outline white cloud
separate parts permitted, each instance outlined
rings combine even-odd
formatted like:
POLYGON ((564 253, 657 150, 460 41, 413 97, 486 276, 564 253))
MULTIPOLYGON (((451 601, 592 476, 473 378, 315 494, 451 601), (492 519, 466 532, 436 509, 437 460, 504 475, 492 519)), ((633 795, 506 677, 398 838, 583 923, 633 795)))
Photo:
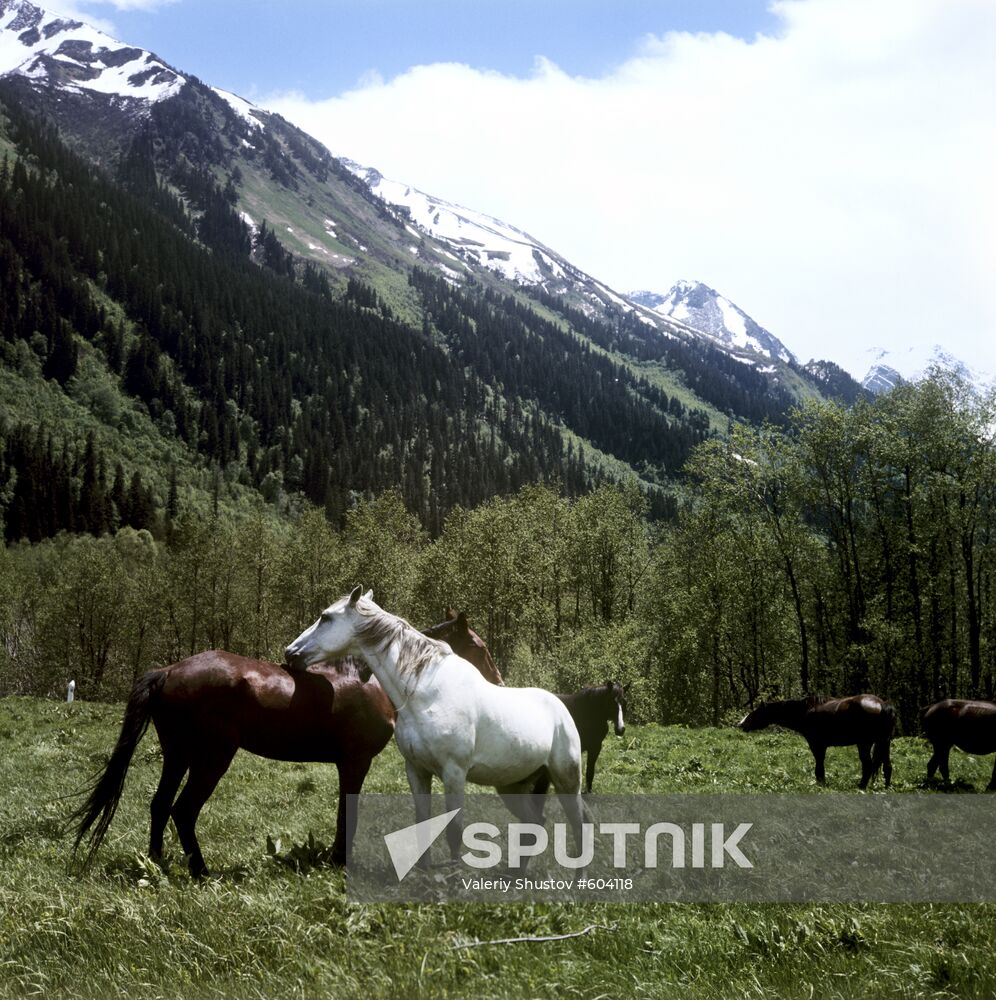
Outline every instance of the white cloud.
POLYGON ((54 0, 50 3, 44 1, 39 4, 49 10, 65 17, 82 21, 114 37, 116 33, 116 27, 112 21, 99 15, 99 11, 111 6, 117 11, 153 11, 160 7, 180 2, 182 0, 54 0))
POLYGON ((698 278, 723 291, 802 356, 829 357, 856 371, 866 364, 866 348, 938 341, 970 362, 996 371, 996 295, 991 290, 996 210, 991 174, 996 157, 996 4, 983 0, 782 0, 772 3, 781 31, 748 42, 721 34, 671 34, 643 39, 630 59, 599 80, 572 77, 541 57, 527 79, 454 64, 418 66, 387 82, 371 73, 348 93, 320 102, 288 94, 259 101, 299 124, 334 150, 433 193, 504 219, 528 231, 591 273, 620 289, 666 288, 678 277, 698 278))

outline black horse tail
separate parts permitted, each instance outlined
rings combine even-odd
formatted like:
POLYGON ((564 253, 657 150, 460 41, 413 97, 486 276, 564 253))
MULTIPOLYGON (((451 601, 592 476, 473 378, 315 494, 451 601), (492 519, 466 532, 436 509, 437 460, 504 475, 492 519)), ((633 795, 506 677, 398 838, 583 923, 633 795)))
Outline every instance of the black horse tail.
POLYGON ((167 671, 157 670, 146 673, 136 681, 130 694, 118 740, 104 771, 90 783, 88 799, 69 816, 70 822, 78 823, 72 858, 77 859, 82 842, 88 831, 92 829, 81 867, 85 871, 102 842, 115 813, 122 794, 126 775, 136 748, 148 728, 156 698, 164 685, 167 675, 167 671))
POLYGON ((874 743, 872 761, 873 774, 882 768, 886 787, 890 787, 892 770, 890 747, 891 741, 895 733, 897 716, 894 706, 889 703, 884 703, 880 718, 879 727, 879 733, 874 743))
POLYGON ((882 739, 887 740, 891 740, 894 735, 896 727, 897 715, 895 708, 890 702, 883 705, 882 718, 882 739))

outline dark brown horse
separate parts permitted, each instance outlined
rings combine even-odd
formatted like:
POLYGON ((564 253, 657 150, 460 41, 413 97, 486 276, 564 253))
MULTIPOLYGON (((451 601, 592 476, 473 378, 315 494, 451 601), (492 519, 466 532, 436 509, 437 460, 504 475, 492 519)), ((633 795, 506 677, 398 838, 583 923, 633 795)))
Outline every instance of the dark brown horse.
MULTIPOLYGON (((610 680, 605 685, 588 687, 574 693, 556 695, 566 705, 575 723, 580 737, 582 753, 587 752, 585 791, 592 792, 595 767, 610 722, 614 725, 616 736, 622 736, 625 729, 625 688, 610 680)), ((537 794, 545 794, 549 786, 549 775, 544 771, 537 780, 533 791, 537 794)))
POLYGON ((423 630, 423 634, 430 638, 446 642, 456 654, 472 663, 487 681, 499 685, 503 685, 502 676, 485 643, 469 626, 466 614, 447 607, 445 612, 446 620, 423 630))
POLYGON ((346 795, 359 793, 373 758, 384 748, 394 732, 394 709, 375 677, 365 681, 349 660, 336 666, 319 665, 293 673, 278 665, 216 650, 203 652, 172 665, 146 673, 136 681, 128 701, 119 738, 106 768, 93 784, 88 799, 71 817, 78 822, 74 856, 92 826, 84 863, 88 864, 102 841, 119 802, 132 756, 150 721, 155 725, 162 749, 162 773, 151 803, 150 857, 161 860, 165 825, 172 816, 193 877, 208 873, 194 829, 200 812, 240 748, 269 759, 335 763, 339 777, 338 811, 332 862, 343 865, 354 831, 346 822, 346 795), (176 794, 185 776, 184 790, 176 794))
MULTIPOLYGON (((996 704, 986 701, 945 699, 930 706, 922 713, 922 726, 924 734, 933 746, 933 753, 928 763, 928 779, 933 777, 939 766, 943 780, 949 781, 949 755, 952 745, 972 755, 986 755, 996 751, 996 704)), ((987 790, 996 792, 996 762, 987 790)))
POLYGON ((859 787, 864 790, 876 772, 882 766, 886 788, 891 784, 891 767, 890 747, 895 725, 895 711, 892 705, 870 693, 843 698, 822 700, 811 697, 807 699, 765 702, 748 714, 738 725, 741 730, 751 732, 775 724, 798 732, 806 739, 815 760, 815 775, 818 783, 825 784, 825 755, 828 747, 857 745, 862 767, 862 776, 859 787))

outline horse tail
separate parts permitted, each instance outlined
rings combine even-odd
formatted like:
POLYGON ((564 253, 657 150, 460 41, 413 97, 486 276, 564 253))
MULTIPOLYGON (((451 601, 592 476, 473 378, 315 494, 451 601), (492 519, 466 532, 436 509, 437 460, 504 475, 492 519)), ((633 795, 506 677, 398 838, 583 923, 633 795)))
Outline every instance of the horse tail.
POLYGON ((891 741, 895 732, 897 718, 894 706, 889 703, 883 703, 879 726, 880 730, 873 748, 872 765, 874 774, 882 766, 886 787, 890 786, 892 769, 890 751, 891 741))
POLYGON ((932 728, 935 722, 938 717, 938 713, 931 713, 931 710, 936 707, 936 703, 932 703, 921 707, 919 715, 920 729, 924 735, 928 735, 928 729, 932 728))
POLYGON ((882 734, 881 738, 885 741, 891 740, 894 734, 896 726, 897 718, 895 707, 890 703, 883 704, 882 719, 882 734))
POLYGON ((167 671, 158 670, 146 673, 136 681, 130 694, 117 743, 103 772, 92 781, 87 799, 68 819, 78 824, 72 855, 76 860, 84 837, 92 829, 81 867, 85 870, 102 842, 115 813, 122 794, 126 776, 135 750, 149 725, 155 702, 166 680, 167 671))

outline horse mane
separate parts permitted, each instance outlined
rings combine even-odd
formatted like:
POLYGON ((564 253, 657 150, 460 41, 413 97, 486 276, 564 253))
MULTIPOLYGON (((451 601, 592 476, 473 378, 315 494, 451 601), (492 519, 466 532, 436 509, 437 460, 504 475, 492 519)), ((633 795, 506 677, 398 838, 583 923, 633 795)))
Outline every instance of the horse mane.
POLYGON ((614 688, 608 688, 603 684, 598 685, 592 685, 586 686, 572 693, 571 696, 575 698, 581 698, 590 699, 598 696, 614 698, 614 688))
POLYGON ((392 644, 397 643, 399 648, 398 671, 403 674, 410 673, 417 678, 426 667, 451 650, 446 643, 429 638, 400 617, 390 614, 371 602, 362 598, 355 604, 361 620, 356 630, 357 637, 381 653, 385 652, 392 644))
POLYGON ((764 702, 758 707, 769 706, 773 709, 777 708, 794 709, 805 711, 815 708, 831 700, 826 697, 814 694, 809 694, 800 698, 777 700, 764 702))

